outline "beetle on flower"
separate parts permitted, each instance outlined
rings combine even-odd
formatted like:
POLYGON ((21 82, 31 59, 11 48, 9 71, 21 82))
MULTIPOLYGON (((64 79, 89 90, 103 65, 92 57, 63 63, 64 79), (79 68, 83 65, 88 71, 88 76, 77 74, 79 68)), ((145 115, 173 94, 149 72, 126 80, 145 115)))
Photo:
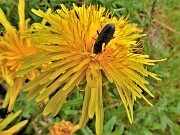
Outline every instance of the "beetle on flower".
POLYGON ((153 95, 144 85, 149 83, 144 78, 144 76, 150 76, 158 80, 161 80, 155 74, 148 71, 143 65, 156 65, 153 63, 164 60, 150 60, 148 55, 139 54, 135 53, 139 44, 136 40, 146 35, 140 33, 141 30, 137 28, 136 24, 130 24, 127 17, 122 16, 119 20, 110 13, 105 11, 105 8, 91 5, 87 8, 83 5, 81 8, 74 5, 70 11, 63 5, 61 5, 61 9, 56 10, 56 12, 44 12, 40 10, 31 10, 37 15, 44 18, 52 26, 46 26, 39 24, 34 25, 35 30, 32 35, 28 35, 32 40, 38 49, 42 51, 22 59, 23 66, 17 75, 19 77, 39 66, 49 61, 52 64, 42 70, 40 75, 25 86, 23 90, 29 90, 27 97, 29 100, 36 97, 36 102, 40 103, 49 96, 52 95, 43 112, 44 116, 52 113, 53 117, 59 112, 67 97, 74 90, 76 86, 84 86, 84 98, 82 110, 82 116, 80 120, 80 128, 84 127, 89 118, 93 118, 96 114, 96 133, 101 134, 103 126, 103 120, 104 116, 103 107, 103 97, 108 95, 103 95, 102 91, 106 91, 108 92, 107 81, 115 86, 123 103, 130 121, 132 124, 133 118, 133 105, 136 98, 143 98, 147 103, 151 104, 142 93, 144 91, 153 97, 153 95), (106 42, 99 43, 102 47, 101 53, 94 53, 94 48, 97 44, 98 35, 97 31, 101 33, 107 24, 112 24, 115 28, 112 38, 106 42))

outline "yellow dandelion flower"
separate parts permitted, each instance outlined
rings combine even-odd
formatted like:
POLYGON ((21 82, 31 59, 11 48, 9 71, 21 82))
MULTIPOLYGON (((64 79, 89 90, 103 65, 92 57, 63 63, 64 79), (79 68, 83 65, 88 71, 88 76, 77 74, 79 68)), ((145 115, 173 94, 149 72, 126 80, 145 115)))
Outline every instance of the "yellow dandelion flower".
POLYGON ((30 35, 35 44, 43 50, 39 53, 28 56, 22 60, 23 64, 22 68, 18 73, 19 77, 23 75, 36 67, 40 66, 43 63, 51 61, 51 65, 41 71, 40 76, 33 80, 24 87, 24 90, 30 90, 27 96, 29 100, 36 97, 36 102, 41 102, 51 95, 55 93, 50 99, 42 113, 47 116, 50 112, 54 116, 59 112, 66 99, 74 89, 75 87, 84 86, 84 98, 82 110, 82 116, 79 124, 80 128, 84 127, 88 119, 93 118, 96 114, 96 133, 101 134, 103 126, 103 119, 104 115, 103 108, 103 91, 108 91, 107 83, 110 83, 116 86, 117 90, 126 110, 130 122, 133 122, 133 105, 136 98, 143 98, 147 103, 151 104, 142 93, 144 91, 153 97, 153 95, 144 85, 149 83, 143 78, 146 76, 150 76, 158 80, 161 80, 153 73, 147 71, 144 65, 155 65, 154 62, 162 61, 164 60, 150 60, 148 55, 137 54, 136 51, 139 44, 136 40, 146 35, 144 34, 140 34, 140 29, 137 28, 136 24, 130 24, 127 17, 122 16, 119 20, 110 13, 105 11, 105 8, 101 7, 99 8, 92 5, 86 8, 85 6, 79 7, 73 5, 73 9, 69 10, 64 5, 60 5, 62 9, 58 9, 55 13, 45 13, 40 10, 31 10, 37 15, 44 18, 44 19, 53 26, 41 26, 39 23, 34 26, 35 30, 34 34, 30 35))
POLYGON ((28 120, 25 120, 20 122, 12 127, 8 129, 4 130, 13 120, 19 116, 22 111, 20 110, 15 113, 11 113, 4 119, 0 119, 0 135, 11 135, 20 130, 20 128, 21 128, 25 125, 27 124, 28 120))
POLYGON ((49 134, 47 135, 73 135, 73 133, 79 129, 79 125, 73 125, 71 122, 63 120, 59 122, 55 122, 54 125, 49 128, 49 134))
POLYGON ((19 63, 19 59, 20 59, 36 52, 36 50, 31 43, 29 39, 24 39, 20 38, 21 34, 24 34, 28 32, 28 24, 29 20, 25 20, 24 11, 24 9, 25 5, 24 0, 20 0, 19 3, 18 7, 19 19, 19 30, 16 30, 15 27, 11 26, 11 25, 6 18, 5 15, 1 9, 0 10, 0 22, 4 27, 6 31, 5 35, 0 37, 0 78, 1 78, 6 81, 9 86, 5 101, 3 105, 3 107, 5 107, 9 104, 8 110, 11 111, 13 107, 16 98, 22 86, 24 79, 27 78, 31 80, 37 76, 39 71, 35 70, 29 73, 23 77, 15 77, 16 72, 18 71, 21 65, 20 61, 19 63))

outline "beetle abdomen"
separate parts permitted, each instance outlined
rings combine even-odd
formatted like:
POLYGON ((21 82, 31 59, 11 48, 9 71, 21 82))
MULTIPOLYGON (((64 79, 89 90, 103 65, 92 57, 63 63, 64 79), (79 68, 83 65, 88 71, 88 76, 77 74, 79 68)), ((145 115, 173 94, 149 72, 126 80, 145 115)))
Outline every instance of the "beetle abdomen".
POLYGON ((104 42, 106 46, 107 45, 113 37, 115 30, 115 25, 112 23, 105 25, 101 32, 100 33, 94 45, 94 53, 96 54, 101 53, 102 49, 102 46, 104 42))

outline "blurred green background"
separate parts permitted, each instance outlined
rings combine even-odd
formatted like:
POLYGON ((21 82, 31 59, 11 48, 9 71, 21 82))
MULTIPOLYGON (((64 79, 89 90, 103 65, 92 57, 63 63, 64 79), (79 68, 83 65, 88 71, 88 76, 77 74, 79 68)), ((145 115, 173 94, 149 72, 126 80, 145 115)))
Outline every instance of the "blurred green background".
MULTIPOLYGON (((130 124, 125 111, 124 107, 114 102, 115 101, 119 101, 119 97, 116 89, 112 86, 110 86, 111 95, 113 99, 111 103, 104 102, 105 112, 103 135, 180 135, 180 63, 180 32, 180 8, 180 4, 179 0, 104 0, 26 0, 26 9, 25 13, 26 17, 31 19, 30 24, 41 21, 41 18, 34 15, 31 11, 32 8, 39 9, 46 11, 49 7, 55 10, 63 3, 67 7, 70 9, 74 3, 80 6, 84 3, 87 5, 92 4, 101 5, 114 12, 115 16, 119 17, 130 14, 130 23, 136 23, 145 30, 143 31, 149 35, 144 38, 144 49, 143 53, 149 54, 151 59, 158 59, 167 58, 167 61, 158 63, 153 67, 148 67, 148 70, 155 72, 158 76, 162 78, 161 82, 154 80, 151 78, 147 78, 150 83, 147 87, 152 91, 156 98, 149 97, 144 93, 147 98, 153 103, 154 107, 149 106, 146 102, 141 99, 137 100, 134 106, 134 119, 133 124, 130 124)), ((63 107, 59 114, 54 119, 52 116, 44 117, 37 114, 38 107, 34 106, 34 101, 27 102, 25 99, 26 93, 22 93, 18 98, 14 110, 23 109, 23 112, 20 118, 13 123, 17 123, 22 119, 28 118, 30 121, 26 127, 25 127, 17 134, 24 135, 38 134, 38 130, 42 132, 39 134, 47 134, 49 126, 51 126, 55 121, 59 121, 64 119, 70 121, 74 124, 77 124, 81 115, 81 111, 83 96, 77 89, 68 99, 68 101, 63 107)), ((18 15, 17 8, 18 0, 0 0, 0 6, 5 13, 7 18, 11 23, 12 25, 17 26, 18 22, 18 15)), ((95 119, 90 120, 85 128, 78 131, 74 134, 81 135, 93 135, 95 132, 95 119)), ((0 99, 4 98, 5 93, 1 87, 0 99)), ((0 24, 0 31, 1 33, 4 29, 0 24)))

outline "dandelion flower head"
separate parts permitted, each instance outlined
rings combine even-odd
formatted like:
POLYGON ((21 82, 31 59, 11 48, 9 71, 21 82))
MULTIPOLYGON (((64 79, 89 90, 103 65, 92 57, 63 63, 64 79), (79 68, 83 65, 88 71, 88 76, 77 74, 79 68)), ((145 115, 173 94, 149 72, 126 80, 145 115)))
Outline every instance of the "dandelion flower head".
POLYGON ((150 76, 158 80, 161 80, 153 73, 147 71, 144 65, 155 65, 153 64, 159 60, 150 60, 148 55, 137 54, 136 52, 139 42, 136 40, 146 35, 144 34, 140 34, 141 29, 138 29, 136 24, 129 24, 128 17, 122 16, 119 20, 103 8, 91 5, 87 8, 83 5, 81 8, 74 5, 72 9, 68 10, 63 4, 60 9, 55 12, 50 11, 45 13, 40 10, 31 10, 37 15, 46 20, 50 25, 46 26, 39 24, 34 24, 34 33, 30 36, 36 46, 41 49, 41 52, 28 56, 22 60, 23 64, 22 69, 18 72, 18 76, 22 76, 30 70, 27 69, 33 69, 47 62, 52 62, 50 66, 42 70, 40 76, 33 80, 24 87, 24 90, 29 90, 27 97, 29 100, 36 97, 36 102, 41 102, 48 97, 52 95, 43 112, 44 116, 50 113, 55 116, 58 113, 66 99, 75 88, 80 86, 84 87, 84 98, 82 110, 82 116, 79 124, 80 128, 84 127, 89 118, 93 118, 96 114, 96 130, 97 134, 101 134, 103 123, 104 114, 103 109, 103 91, 108 91, 108 83, 112 84, 116 87, 127 113, 130 123, 133 119, 133 105, 136 98, 142 98, 151 105, 152 105, 141 92, 145 91, 153 98, 153 94, 144 85, 149 83, 144 78, 144 76, 150 76), (101 32, 106 25, 114 27, 113 36, 109 37, 105 34, 100 38, 101 32), (95 53, 95 45, 98 45, 97 49, 99 53, 95 53), (110 39, 107 43, 105 38, 110 39), (97 41, 98 37, 102 42, 97 41))
POLYGON ((17 78, 16 76, 15 78, 16 73, 19 69, 21 65, 20 61, 18 60, 28 55, 32 54, 36 52, 36 50, 31 43, 29 39, 25 39, 21 38, 21 34, 24 34, 28 32, 28 24, 29 20, 25 20, 24 8, 25 6, 24 0, 20 0, 18 5, 19 21, 19 30, 18 30, 9 23, 2 9, 0 9, 0 22, 4 27, 6 31, 3 36, 0 36, 0 78, 6 82, 9 86, 5 101, 3 106, 6 107, 9 103, 9 111, 12 110, 15 100, 22 86, 22 84, 25 78, 28 78, 30 81, 38 75, 38 71, 34 70, 27 74, 22 77, 17 78))
POLYGON ((73 125, 71 122, 63 120, 59 122, 55 122, 54 125, 52 125, 49 129, 49 134, 47 135, 73 135, 73 133, 79 129, 79 126, 77 125, 73 125))

